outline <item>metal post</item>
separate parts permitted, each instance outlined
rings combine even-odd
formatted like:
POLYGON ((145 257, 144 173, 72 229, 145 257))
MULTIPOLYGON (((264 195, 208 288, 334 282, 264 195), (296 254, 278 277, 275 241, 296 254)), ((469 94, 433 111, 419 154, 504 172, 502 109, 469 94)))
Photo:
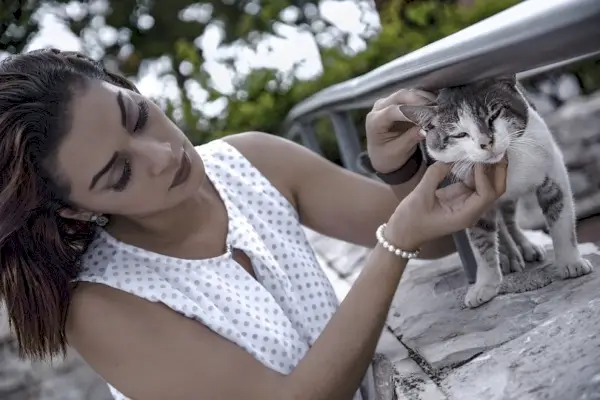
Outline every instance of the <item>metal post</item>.
POLYGON ((314 121, 311 122, 303 123, 296 128, 300 130, 300 135, 303 145, 308 148, 321 155, 323 154, 320 144, 317 138, 316 131, 314 127, 314 121))
POLYGON ((358 132, 352 121, 348 112, 335 112, 330 114, 338 145, 342 161, 345 168, 355 172, 359 172, 357 162, 359 153, 361 152, 361 147, 358 135, 358 132))
POLYGON ((477 264, 469 239, 465 230, 461 230, 452 234, 453 240, 457 249, 463 268, 469 284, 473 284, 476 280, 477 270, 477 264))

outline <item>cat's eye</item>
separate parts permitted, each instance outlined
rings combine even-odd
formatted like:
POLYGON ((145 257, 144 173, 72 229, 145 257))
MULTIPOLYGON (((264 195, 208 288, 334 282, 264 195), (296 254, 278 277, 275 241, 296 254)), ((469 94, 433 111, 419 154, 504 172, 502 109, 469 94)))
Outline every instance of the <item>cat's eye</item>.
POLYGON ((468 133, 466 132, 460 132, 451 136, 454 138, 458 138, 456 139, 463 138, 464 138, 468 136, 468 133))

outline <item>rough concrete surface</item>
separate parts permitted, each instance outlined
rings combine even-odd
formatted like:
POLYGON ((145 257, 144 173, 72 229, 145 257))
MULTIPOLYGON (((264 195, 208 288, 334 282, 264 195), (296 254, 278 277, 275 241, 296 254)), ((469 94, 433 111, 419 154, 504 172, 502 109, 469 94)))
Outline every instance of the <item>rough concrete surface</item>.
POLYGON ((467 286, 456 255, 425 265, 413 266, 407 270, 394 301, 393 313, 387 321, 395 334, 422 362, 422 368, 427 370, 428 375, 450 399, 554 399, 558 400, 580 398, 552 395, 554 389, 568 390, 574 393, 588 393, 586 378, 575 366, 600 374, 600 363, 590 361, 600 358, 600 346, 584 342, 593 326, 600 327, 600 316, 588 311, 592 304, 600 305, 600 274, 597 270, 600 265, 600 251, 594 245, 584 244, 581 249, 597 268, 592 274, 576 279, 562 280, 552 272, 551 262, 533 266, 524 272, 509 275, 500 295, 488 303, 476 309, 467 309, 462 303, 467 286), (502 369, 499 364, 488 362, 489 373, 483 374, 473 363, 474 357, 497 360, 496 354, 502 354, 508 364, 523 363, 525 370, 533 365, 539 366, 540 375, 534 378, 544 380, 543 365, 585 351, 588 361, 572 360, 571 373, 562 372, 563 381, 555 383, 551 379, 545 383, 549 390, 526 394, 517 390, 529 387, 530 373, 511 375, 512 392, 505 392, 501 383, 512 369, 502 369), (578 327, 573 323, 585 315, 596 320, 586 322, 591 326, 573 335, 570 343, 561 343, 549 329, 570 321, 564 330, 578 327), (480 390, 485 380, 496 383, 483 395, 480 390), (528 357, 537 347, 546 351, 535 358, 528 357), (519 343, 528 343, 537 340, 531 350, 519 347, 519 343), (487 396, 494 389, 493 397, 487 396), (545 356, 547 361, 540 362, 545 356), (556 353, 563 353, 560 357, 556 353))
MULTIPOLYGON (((394 367, 396 394, 400 400, 530 400, 600 399, 600 347, 600 266, 600 250, 594 243, 579 244, 580 252, 597 267, 590 275, 575 279, 562 280, 552 266, 553 255, 550 238, 540 231, 526 231, 531 240, 548 248, 547 262, 529 266, 524 272, 507 275, 499 296, 487 304, 472 310, 462 305, 467 283, 457 254, 433 261, 411 261, 398 288, 388 320, 388 326, 380 342, 379 350, 390 357, 394 367)), ((332 280, 342 299, 350 288, 350 283, 334 275, 332 280)), ((312 240, 319 243, 318 248, 327 248, 325 241, 333 241, 309 231, 312 240)), ((335 248, 343 254, 359 255, 359 251, 346 251, 351 245, 338 243, 335 248)))
POLYGON ((450 398, 465 400, 501 400, 556 399, 585 400, 600 399, 600 334, 599 330, 600 314, 600 298, 586 302, 578 302, 569 311, 548 319, 533 329, 511 341, 476 358, 467 364, 451 372, 441 385, 450 398))

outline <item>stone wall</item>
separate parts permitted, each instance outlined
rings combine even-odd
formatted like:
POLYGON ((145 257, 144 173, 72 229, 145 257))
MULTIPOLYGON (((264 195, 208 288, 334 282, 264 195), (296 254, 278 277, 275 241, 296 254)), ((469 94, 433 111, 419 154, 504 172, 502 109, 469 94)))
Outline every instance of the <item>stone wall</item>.
MULTIPOLYGON (((0 400, 107 400, 112 399, 106 386, 100 378, 79 358, 75 352, 71 352, 66 360, 55 362, 54 366, 44 363, 34 363, 18 360, 15 343, 8 330, 8 325, 0 310, 0 400)), ((587 98, 571 98, 568 104, 555 111, 543 107, 543 101, 539 99, 541 108, 564 153, 577 203, 576 207, 580 216, 596 211, 600 208, 600 92, 587 98)), ((530 226, 539 225, 542 221, 533 199, 527 199, 523 207, 525 212, 520 212, 524 225, 530 226)))

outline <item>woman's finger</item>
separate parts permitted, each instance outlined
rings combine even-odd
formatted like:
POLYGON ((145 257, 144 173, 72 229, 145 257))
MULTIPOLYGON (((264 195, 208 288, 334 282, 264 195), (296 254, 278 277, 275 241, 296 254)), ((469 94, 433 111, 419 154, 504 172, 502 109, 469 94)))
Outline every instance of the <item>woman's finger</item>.
POLYGON ((376 101, 373 107, 373 110, 380 110, 393 105, 408 104, 421 105, 430 103, 436 100, 436 96, 432 93, 417 89, 401 89, 384 98, 376 101))
POLYGON ((474 172, 474 188, 477 194, 484 199, 488 199, 496 194, 486 170, 487 168, 487 164, 478 163, 473 166, 474 172))
POLYGON ((421 129, 414 126, 408 130, 401 133, 386 145, 386 152, 390 152, 390 154, 402 154, 410 149, 413 149, 420 141, 424 140, 424 136, 420 134, 421 129))
POLYGON ((452 167, 452 164, 440 162, 436 162, 428 167, 425 172, 421 180, 417 186, 414 190, 419 190, 424 194, 426 198, 433 198, 435 195, 441 182, 446 178, 452 167))
POLYGON ((458 182, 452 184, 436 190, 436 196, 441 200, 446 201, 450 201, 457 198, 468 195, 472 194, 473 190, 467 186, 462 182, 458 182))
POLYGON ((508 160, 506 156, 501 162, 495 165, 494 176, 494 189, 497 196, 500 196, 505 193, 507 184, 508 160))
POLYGON ((384 108, 370 112, 368 118, 369 127, 374 132, 386 132, 391 131, 394 124, 402 123, 413 123, 410 119, 405 116, 397 105, 391 105, 384 108))
POLYGON ((486 211, 493 203, 497 198, 496 193, 485 170, 487 165, 483 164, 476 164, 474 167, 474 180, 475 192, 466 199, 457 216, 461 221, 461 223, 469 225, 478 219, 484 211, 486 211))
POLYGON ((466 196, 462 206, 453 209, 452 218, 447 219, 449 224, 456 225, 458 229, 470 226, 480 218, 482 214, 490 208, 500 195, 504 193, 506 186, 506 163, 494 165, 482 164, 476 164, 474 167, 474 191, 470 196, 466 196), (488 172, 489 169, 494 169, 488 172))

